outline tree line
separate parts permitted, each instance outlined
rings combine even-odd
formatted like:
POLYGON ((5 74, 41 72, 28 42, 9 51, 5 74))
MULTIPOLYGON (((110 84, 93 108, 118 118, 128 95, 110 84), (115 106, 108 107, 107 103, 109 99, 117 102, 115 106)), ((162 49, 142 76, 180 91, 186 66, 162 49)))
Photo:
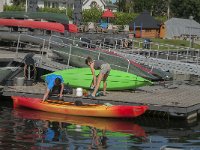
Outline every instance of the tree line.
MULTIPOLYGON (((118 6, 118 11, 117 16, 122 18, 116 21, 118 24, 127 23, 126 20, 135 18, 135 14, 139 14, 145 10, 150 11, 151 15, 162 21, 167 21, 165 20, 174 17, 180 18, 184 18, 188 19, 191 16, 193 16, 193 19, 199 22, 200 22, 200 0, 117 0, 115 4, 118 6)), ((98 18, 99 14, 95 14, 95 10, 91 10, 83 13, 88 17, 85 17, 85 20, 91 20, 90 17, 94 18, 98 18), (90 14, 88 13, 92 13, 92 15, 90 14)), ((20 11, 22 6, 23 8, 26 0, 13 0, 13 6, 17 8, 14 9, 19 9, 20 11)), ((69 16, 70 17, 72 12, 71 11, 69 16)), ((7 7, 7 10, 9 10, 9 7, 7 7)))
POLYGON ((164 16, 168 18, 175 17, 180 18, 184 18, 188 19, 191 16, 193 16, 194 20, 200 22, 200 0, 117 0, 115 4, 118 6, 119 11, 123 12, 132 13, 140 13, 144 11, 145 10, 149 11, 152 15, 153 16, 157 17, 160 16, 164 16))

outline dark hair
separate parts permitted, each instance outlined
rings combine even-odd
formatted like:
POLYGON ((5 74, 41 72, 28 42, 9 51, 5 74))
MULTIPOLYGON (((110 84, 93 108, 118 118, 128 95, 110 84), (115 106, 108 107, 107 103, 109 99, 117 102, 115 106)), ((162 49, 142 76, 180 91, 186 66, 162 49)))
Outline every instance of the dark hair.
POLYGON ((89 65, 87 64, 93 61, 93 59, 92 58, 88 56, 85 60, 85 64, 89 65))
POLYGON ((60 78, 56 78, 55 81, 55 85, 58 86, 61 84, 61 79, 60 78))

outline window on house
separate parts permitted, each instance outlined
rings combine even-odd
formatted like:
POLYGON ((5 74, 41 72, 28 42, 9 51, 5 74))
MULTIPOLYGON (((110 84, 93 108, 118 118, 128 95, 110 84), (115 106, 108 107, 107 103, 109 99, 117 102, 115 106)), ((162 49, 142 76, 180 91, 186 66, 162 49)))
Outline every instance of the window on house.
POLYGON ((92 1, 90 5, 90 7, 97 7, 97 2, 96 1, 92 1))
POLYGON ((50 2, 44 1, 44 7, 50 7, 50 2))
POLYGON ((49 2, 48 1, 47 7, 51 8, 49 7, 51 7, 51 3, 49 2))
POLYGON ((59 7, 59 3, 57 2, 53 2, 52 4, 52 8, 58 8, 59 7))

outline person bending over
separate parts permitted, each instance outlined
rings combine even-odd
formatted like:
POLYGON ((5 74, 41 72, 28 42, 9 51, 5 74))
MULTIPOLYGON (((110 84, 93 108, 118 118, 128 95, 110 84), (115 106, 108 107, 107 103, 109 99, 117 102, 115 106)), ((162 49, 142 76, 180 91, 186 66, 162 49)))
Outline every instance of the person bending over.
POLYGON ((91 95, 92 98, 94 98, 98 90, 102 79, 103 79, 103 94, 106 95, 106 91, 107 85, 106 81, 109 74, 111 70, 111 68, 109 64, 101 60, 98 60, 94 61, 91 57, 87 57, 87 60, 86 58, 85 63, 90 67, 93 77, 93 86, 95 87, 93 93, 91 95), (95 74, 95 70, 100 70, 98 77, 98 79, 95 74))
POLYGON ((52 93, 56 92, 54 93, 58 94, 60 100, 62 98, 64 87, 64 81, 62 77, 63 76, 52 74, 49 75, 47 75, 45 79, 45 81, 47 85, 47 89, 43 97, 43 101, 45 101, 49 95, 50 91, 52 93))

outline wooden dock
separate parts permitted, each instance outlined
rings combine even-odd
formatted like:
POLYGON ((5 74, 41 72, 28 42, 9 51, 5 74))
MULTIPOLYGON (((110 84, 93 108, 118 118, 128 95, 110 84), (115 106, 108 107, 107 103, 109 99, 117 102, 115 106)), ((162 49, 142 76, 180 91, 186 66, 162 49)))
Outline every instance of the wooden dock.
MULTIPOLYGON (((92 100, 86 97, 76 97, 75 94, 70 95, 64 94, 64 100, 73 102, 80 99, 83 103, 99 103, 101 104, 108 103, 116 105, 139 105, 144 104, 149 106, 149 110, 147 114, 159 117, 175 117, 187 119, 191 119, 196 118, 199 113, 200 115, 200 89, 199 85, 189 85, 185 84, 175 85, 172 84, 167 86, 159 85, 148 86, 140 88, 135 91, 120 91, 110 92, 105 96, 96 97, 94 100, 92 100)), ((2 91, 2 96, 11 96, 15 95, 22 96, 37 97, 42 98, 46 88, 44 83, 38 83, 31 86, 5 86, 2 91)))

